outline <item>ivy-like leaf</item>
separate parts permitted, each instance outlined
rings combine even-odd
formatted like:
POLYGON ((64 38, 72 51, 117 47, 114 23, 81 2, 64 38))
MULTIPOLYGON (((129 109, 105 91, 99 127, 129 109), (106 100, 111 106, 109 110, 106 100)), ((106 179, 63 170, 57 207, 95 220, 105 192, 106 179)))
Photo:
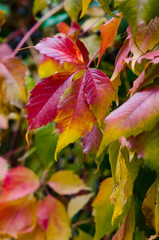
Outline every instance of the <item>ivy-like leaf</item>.
POLYGON ((102 39, 101 44, 100 55, 98 61, 98 65, 100 61, 102 56, 106 49, 112 45, 117 34, 118 28, 120 24, 122 15, 121 13, 116 15, 121 17, 119 18, 114 18, 114 17, 112 18, 100 28, 101 37, 102 39))
POLYGON ((0 203, 0 237, 12 237, 16 238, 21 234, 27 233, 32 231, 34 228, 36 224, 36 202, 34 197, 32 196, 27 196, 29 197, 22 198, 14 201, 8 202, 0 203))
POLYGON ((155 86, 150 86, 150 87, 139 92, 135 94, 127 101, 123 104, 117 109, 110 113, 110 114, 105 120, 105 126, 104 133, 100 148, 99 147, 98 155, 100 154, 109 143, 115 140, 116 140, 122 136, 128 137, 132 135, 135 136, 145 130, 145 131, 150 130, 154 127, 159 119, 159 87, 155 86))
POLYGON ((95 122, 95 118, 91 112, 87 103, 84 96, 84 85, 82 79, 78 79, 74 81, 73 81, 71 85, 65 92, 61 98, 60 104, 59 104, 57 116, 55 120, 56 122, 56 127, 58 128, 59 138, 57 144, 55 155, 55 160, 57 157, 57 153, 69 144, 74 142, 81 137, 84 137, 88 131, 90 132, 95 122))
POLYGON ((65 62, 73 62, 79 64, 83 63, 83 57, 80 51, 76 45, 70 38, 66 37, 54 36, 53 38, 49 38, 49 37, 46 38, 41 40, 35 47, 35 49, 39 51, 42 54, 53 59, 65 62))
POLYGON ((108 114, 110 106, 111 106, 112 102, 115 98, 114 90, 111 83, 109 78, 102 72, 96 69, 90 69, 86 70, 83 76, 84 85, 84 89, 85 95, 86 98, 90 108, 97 119, 97 120, 99 123, 99 125, 101 125, 106 114, 108 114))
POLYGON ((96 229, 95 233, 94 240, 99 240, 105 235, 113 231, 115 227, 113 225, 112 227, 111 221, 113 213, 114 208, 114 204, 111 202, 110 197, 112 193, 113 189, 113 179, 111 178, 107 178, 107 179, 103 181, 101 185, 98 193, 97 196, 92 204, 94 209, 93 213, 95 220, 96 225, 96 229))
POLYGON ((33 90, 31 91, 31 95, 27 105, 26 106, 27 111, 28 115, 27 117, 29 128, 29 130, 40 127, 47 124, 47 123, 52 122, 55 118, 56 117, 58 104, 61 96, 67 87, 71 84, 73 77, 73 75, 66 73, 58 73, 56 74, 51 76, 45 79, 41 82, 37 84, 33 90))
POLYGON ((3 181, 2 189, 0 199, 0 204, 4 202, 12 201, 23 197, 31 193, 32 193, 39 187, 40 183, 37 176, 29 169, 25 167, 20 166, 10 169, 7 173, 5 178, 3 181))
POLYGON ((61 195, 70 195, 75 194, 82 190, 90 190, 90 188, 85 185, 82 179, 81 179, 75 174, 71 171, 67 170, 63 171, 61 171, 54 173, 47 183, 54 191, 61 195))

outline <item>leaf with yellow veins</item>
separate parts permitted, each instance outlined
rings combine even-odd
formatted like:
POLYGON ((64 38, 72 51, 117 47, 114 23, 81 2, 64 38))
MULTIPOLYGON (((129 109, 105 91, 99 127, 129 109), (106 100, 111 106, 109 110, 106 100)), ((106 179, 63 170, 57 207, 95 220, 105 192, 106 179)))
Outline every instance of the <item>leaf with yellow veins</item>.
POLYGON ((89 108, 84 96, 84 85, 82 79, 78 79, 74 81, 73 81, 69 88, 68 88, 62 96, 61 99, 58 110, 56 120, 55 118, 57 129, 58 129, 59 137, 55 153, 55 159, 57 159, 57 154, 65 147, 69 144, 74 142, 81 137, 84 137, 88 131, 90 132, 96 120, 89 108))

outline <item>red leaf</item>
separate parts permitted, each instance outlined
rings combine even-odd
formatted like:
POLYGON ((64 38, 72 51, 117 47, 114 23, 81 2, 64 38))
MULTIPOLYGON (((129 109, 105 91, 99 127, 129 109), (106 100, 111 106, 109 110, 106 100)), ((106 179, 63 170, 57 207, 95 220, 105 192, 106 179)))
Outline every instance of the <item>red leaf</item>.
POLYGON ((70 31, 70 27, 68 26, 69 25, 64 22, 60 22, 57 26, 59 31, 60 32, 66 35, 68 35, 69 31, 70 31))
POLYGON ((102 72, 96 69, 89 69, 85 71, 83 78, 84 84, 84 88, 85 96, 87 101, 90 106, 90 108, 96 117, 99 123, 100 124, 101 124, 104 118, 109 111, 110 105, 111 107, 112 102, 115 98, 114 94, 114 90, 111 83, 109 78, 102 72))
POLYGON ((153 86, 150 87, 139 92, 133 95, 128 101, 123 104, 117 109, 112 112, 111 113, 105 120, 105 126, 104 133, 101 145, 98 154, 100 154, 107 145, 111 142, 121 137, 121 136, 128 137, 132 135, 134 135, 135 136, 143 131, 151 130, 155 124, 156 124, 159 119, 159 87, 153 86))
POLYGON ((35 49, 39 51, 40 53, 52 58, 56 60, 67 62, 72 62, 80 64, 83 63, 83 59, 82 55, 80 51, 76 45, 70 38, 66 37, 54 36, 56 37, 50 38, 49 37, 42 40, 35 46, 35 49))
POLYGON ((32 193, 39 187, 40 183, 37 176, 29 169, 25 167, 20 166, 18 167, 12 168, 12 169, 8 171, 4 180, 3 179, 3 184, 0 199, 0 203, 5 202, 12 201, 23 197, 31 193, 32 193))
MULTIPOLYGON (((102 39, 101 44, 100 55, 98 61, 98 65, 100 61, 102 56, 106 49, 112 45, 117 34, 117 32, 119 25, 121 21, 121 18, 113 18, 115 17, 112 18, 100 28, 101 37, 102 39)), ((118 16, 122 17, 122 14, 120 13, 116 15, 118 15, 118 16)))
POLYGON ((78 39, 77 41, 76 39, 76 44, 77 46, 80 50, 82 54, 85 64, 88 64, 89 60, 89 53, 83 42, 78 39))
POLYGON ((138 58, 137 62, 140 63, 141 63, 142 59, 147 59, 152 60, 159 57, 159 49, 157 49, 152 51, 151 51, 145 54, 143 54, 138 58))
POLYGON ((93 124, 95 121, 95 119, 89 108, 89 107, 84 97, 84 85, 82 79, 78 79, 74 81, 73 81, 71 85, 65 92, 61 98, 61 100, 59 106, 58 113, 56 119, 55 119, 59 134, 59 137, 56 149, 55 155, 55 159, 56 159, 58 152, 69 144, 75 141, 82 136, 84 137, 86 135, 87 131, 91 131, 93 124))
POLYGON ((71 83, 73 77, 74 76, 67 73, 58 73, 56 74, 51 76, 45 79, 41 82, 37 84, 33 90, 31 91, 31 95, 27 105, 26 106, 27 111, 28 115, 27 120, 28 120, 29 130, 40 127, 47 124, 47 123, 51 122, 55 119, 57 112, 57 108, 60 98, 64 91, 71 83))

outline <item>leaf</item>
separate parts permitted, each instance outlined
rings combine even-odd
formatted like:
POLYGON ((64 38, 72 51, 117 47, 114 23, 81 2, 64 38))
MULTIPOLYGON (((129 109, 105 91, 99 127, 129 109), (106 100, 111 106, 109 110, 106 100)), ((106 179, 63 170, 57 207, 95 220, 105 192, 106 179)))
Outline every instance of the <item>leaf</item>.
MULTIPOLYGON (((2 114, 0 114, 0 129, 8 129, 8 117, 2 114)), ((2 109, 1 110, 2 112, 2 109)))
POLYGON ((5 11, 4 11, 0 9, 0 27, 5 23, 6 19, 6 15, 5 11))
POLYGON ((133 58, 135 62, 141 54, 142 56, 142 53, 146 53, 148 50, 152 50, 158 42, 159 36, 159 17, 155 17, 155 18, 151 20, 149 24, 147 26, 144 22, 143 24, 139 25, 138 29, 136 33, 136 39, 135 37, 136 43, 134 41, 129 26, 127 31, 128 32, 129 46, 130 47, 133 54, 133 58), (137 43, 137 47, 136 45, 137 43))
POLYGON ((121 18, 114 18, 114 17, 112 18, 100 28, 101 37, 102 39, 100 47, 100 53, 98 61, 98 65, 100 61, 102 56, 106 49, 112 45, 117 34, 118 28, 120 24, 122 15, 121 13, 120 13, 116 15, 120 17, 121 18))
POLYGON ((4 57, 8 57, 12 54, 12 50, 10 46, 6 43, 1 43, 0 46, 0 59, 1 61, 4 57))
POLYGON ((69 88, 67 89, 61 98, 56 119, 55 118, 57 130, 58 128, 59 138, 57 144, 55 155, 55 159, 57 158, 57 154, 65 147, 69 144, 74 142, 81 137, 84 137, 88 131, 90 132, 95 122, 95 119, 91 112, 87 103, 84 96, 84 85, 82 79, 78 79, 74 81, 73 81, 69 88))
POLYGON ((111 83, 109 78, 102 72, 96 69, 89 69, 87 70, 86 70, 83 76, 83 80, 85 85, 84 88, 85 96, 87 100, 87 104, 88 103, 91 110, 97 119, 99 126, 102 124, 103 120, 107 113, 109 113, 109 110, 113 100, 115 99, 114 90, 111 83))
POLYGON ((37 225, 32 232, 25 234, 19 237, 18 240, 29 240, 27 239, 36 240, 47 240, 46 238, 46 234, 43 230, 39 225, 37 225))
POLYGON ((106 146, 113 141, 116 140, 122 136, 128 137, 132 135, 135 136, 139 134, 143 131, 147 131, 152 129, 155 125, 159 119, 159 88, 156 86, 150 86, 150 87, 139 92, 135 94, 127 101, 123 104, 117 109, 110 113, 110 114, 105 120, 105 126, 103 138, 97 156, 101 153, 106 146))
POLYGON ((129 211, 122 224, 117 233, 113 236, 112 240, 132 240, 133 238, 134 229, 135 225, 135 211, 134 206, 135 205, 131 206, 129 211))
POLYGON ((89 56, 91 60, 99 48, 100 43, 101 41, 101 39, 98 35, 94 34, 89 35, 91 36, 85 37, 80 39, 85 45, 89 52, 89 56))
POLYGON ((159 175, 157 175, 157 189, 156 193, 157 191, 156 196, 157 194, 156 198, 156 202, 155 213, 155 224, 156 236, 159 236, 159 175))
POLYGON ((70 38, 66 37, 54 36, 53 38, 49 38, 49 37, 42 39, 34 48, 40 52, 40 54, 44 54, 45 56, 50 57, 55 60, 67 62, 73 62, 78 64, 82 64, 83 63, 83 59, 82 55, 80 51, 76 45, 70 38))
POLYGON ((70 30, 70 28, 68 24, 64 22, 60 22, 57 26, 58 27, 58 31, 66 35, 67 36, 69 34, 70 30))
POLYGON ((102 182, 98 193, 92 205, 94 210, 93 211, 96 227, 94 240, 100 240, 104 235, 108 234, 113 231, 115 227, 111 224, 112 215, 113 215, 114 206, 110 200, 110 197, 112 193, 113 189, 113 179, 111 178, 107 178, 102 182))
POLYGON ((127 140, 129 144, 129 147, 131 151, 136 151, 137 153, 138 158, 143 158, 145 162, 151 169, 157 171, 155 172, 159 172, 159 164, 157 160, 156 159, 158 158, 159 154, 158 141, 159 143, 159 124, 157 124, 151 131, 147 132, 143 132, 135 137, 129 137, 127 140))
POLYGON ((29 197, 22 198, 14 201, 8 202, 0 203, 0 237, 4 236, 17 238, 20 234, 31 232, 34 228, 36 224, 36 204, 35 199, 34 197, 30 195, 29 197))
POLYGON ((79 229, 78 230, 78 234, 80 235, 76 236, 75 236, 74 240, 93 240, 92 236, 83 231, 79 229))
MULTIPOLYGON (((49 1, 47 0, 34 0, 33 9, 33 13, 35 17, 37 13, 42 10, 46 8, 49 4, 48 5, 49 1)), ((53 2, 53 0, 50 1, 53 2)))
POLYGON ((112 12, 111 11, 109 5, 109 0, 99 0, 100 3, 102 7, 108 15, 113 16, 111 17, 116 17, 116 15, 112 12))
POLYGON ((157 9, 159 8, 159 2, 155 0, 142 1, 138 0, 118 0, 119 4, 120 10, 123 14, 123 17, 126 18, 127 21, 131 28, 132 34, 135 39, 135 36, 138 26, 144 22, 144 23, 148 24, 152 18, 153 19, 155 16, 159 16, 159 13, 157 9))
POLYGON ((77 39, 75 43, 76 43, 77 46, 80 50, 82 54, 84 61, 85 64, 88 64, 89 62, 89 53, 83 42, 81 40, 77 39))
POLYGON ((28 114, 27 119, 29 127, 29 130, 40 127, 43 125, 45 125, 54 120, 57 114, 57 107, 59 103, 60 99, 61 96, 66 88, 71 84, 73 77, 73 75, 66 73, 58 73, 56 74, 51 76, 45 79, 41 82, 37 84, 33 90, 31 91, 31 95, 28 102, 26 106, 27 112, 28 114))
POLYGON ((65 10, 68 14, 70 18, 76 22, 77 22, 80 12, 82 9, 82 0, 65 0, 64 2, 64 6, 65 10))
POLYGON ((38 207, 38 211, 37 215, 38 219, 38 223, 42 228, 45 232, 46 236, 45 239, 47 240, 54 239, 69 240, 69 238, 71 235, 70 227, 70 223, 69 218, 65 209, 65 208, 62 203, 55 198, 49 195, 44 199, 44 200, 39 203, 38 207))
POLYGON ((90 6, 87 10, 86 14, 92 17, 104 17, 105 15, 105 11, 99 6, 90 6))
POLYGON ((157 181, 155 181, 148 190, 145 196, 142 206, 142 210, 145 217, 146 223, 149 227, 155 229, 155 208, 156 204, 157 188, 157 181))
POLYGON ((129 45, 129 40, 125 40, 125 41, 120 49, 115 61, 115 68, 111 78, 111 81, 114 81, 117 77, 123 68, 124 67, 124 63, 123 60, 127 57, 130 50, 129 45))
POLYGON ((0 199, 0 203, 11 201, 21 198, 31 193, 32 193, 39 187, 40 183, 37 176, 29 169, 25 167, 24 167, 21 166, 10 169, 7 173, 5 178, 3 181, 2 189, 0 199))
POLYGON ((94 193, 89 193, 91 194, 88 194, 77 196, 71 199, 69 203, 68 204, 68 211, 67 209, 69 217, 71 218, 81 210, 89 201, 92 198, 93 194, 94 193))
POLYGON ((82 10, 80 18, 82 18, 85 14, 88 8, 91 1, 92 0, 82 0, 82 10))
POLYGON ((97 151, 100 145, 102 137, 102 134, 100 130, 94 125, 90 133, 88 132, 84 138, 82 140, 84 147, 83 153, 86 154, 91 153, 89 152, 96 154, 97 151))
POLYGON ((27 69, 26 68, 24 64, 19 59, 10 57, 11 58, 5 58, 0 61, 0 79, 2 87, 2 94, 3 101, 7 101, 8 102, 12 105, 14 105, 20 108, 23 107, 26 101, 26 91, 24 83, 25 83, 25 74, 27 69))
POLYGON ((86 190, 87 191, 91 189, 85 185, 82 179, 81 179, 75 174, 71 171, 69 170, 65 170, 63 171, 59 171, 52 175, 52 176, 47 183, 54 191, 61 195, 70 195, 75 194, 82 190, 86 190))
MULTIPOLYGON (((86 32, 88 31, 91 32, 91 31, 95 33, 99 31, 98 30, 102 27, 101 26, 107 22, 107 21, 106 17, 91 17, 87 19, 86 19, 84 23, 83 23, 81 27, 85 33, 86 32)), ((98 44, 98 48, 97 50, 99 49, 99 45, 98 44)), ((89 37, 91 38, 91 34, 89 37)))
POLYGON ((0 181, 2 181, 5 177, 7 173, 8 169, 8 165, 7 160, 2 157, 0 157, 0 181))

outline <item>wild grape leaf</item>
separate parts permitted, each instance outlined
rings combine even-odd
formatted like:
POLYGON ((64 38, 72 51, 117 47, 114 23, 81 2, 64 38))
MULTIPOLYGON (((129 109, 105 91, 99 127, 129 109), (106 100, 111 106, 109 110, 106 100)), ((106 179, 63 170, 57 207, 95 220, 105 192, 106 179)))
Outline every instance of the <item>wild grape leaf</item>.
POLYGON ((117 233, 113 236, 112 240, 126 240, 130 239, 131 240, 133 239, 133 235, 135 226, 135 212, 134 203, 130 208, 130 209, 122 224, 119 229, 117 233))
POLYGON ((69 217, 71 218, 81 210, 89 201, 91 199, 93 195, 93 193, 89 193, 91 194, 86 194, 78 196, 75 197, 70 200, 68 204, 68 211, 67 209, 69 217))
POLYGON ((113 182, 112 178, 107 178, 101 183, 99 191, 92 205, 93 207, 93 213, 96 225, 94 240, 100 240, 104 235, 108 234, 113 231, 115 227, 111 224, 112 215, 113 215, 114 206, 110 199, 113 189, 113 182))
POLYGON ((75 42, 77 46, 80 50, 82 54, 84 61, 85 64, 88 64, 89 60, 89 53, 86 47, 82 41, 78 39, 75 41, 75 42))
POLYGON ((145 162, 151 169, 157 171, 155 172, 159 172, 159 164, 157 160, 156 159, 158 158, 159 154, 159 150, 158 146, 159 140, 159 124, 157 124, 151 131, 147 132, 143 132, 141 133, 135 137, 129 137, 127 140, 129 144, 129 147, 131 151, 136 151, 137 153, 138 158, 143 158, 145 162))
POLYGON ((66 37, 54 36, 53 38, 49 38, 49 37, 42 39, 35 47, 36 51, 37 50, 42 54, 55 60, 57 60, 65 62, 73 62, 78 64, 82 64, 83 62, 83 57, 80 51, 76 45, 70 38, 66 37))
POLYGON ((86 154, 91 153, 89 152, 96 154, 97 151, 100 145, 102 137, 102 134, 100 130, 95 126, 97 125, 94 125, 90 133, 88 132, 84 138, 82 140, 84 148, 83 153, 86 154))
POLYGON ((111 17, 116 17, 116 16, 110 9, 109 4, 109 0, 99 0, 100 3, 102 7, 108 15, 113 16, 111 17))
POLYGON ((75 194, 82 190, 90 190, 90 188, 86 186, 82 179, 79 178, 78 175, 74 174, 73 172, 69 170, 64 170, 66 171, 59 171, 52 175, 52 176, 47 183, 54 191, 61 195, 70 195, 75 194))
POLYGON ((12 50, 10 46, 6 43, 1 43, 0 46, 0 59, 1 61, 4 57, 8 57, 12 54, 12 50))
POLYGON ((27 104, 26 107, 28 115, 27 117, 29 128, 29 130, 40 127, 47 124, 47 123, 52 122, 55 118, 57 113, 57 109, 60 98, 66 88, 71 84, 73 77, 73 75, 66 73, 58 73, 56 74, 51 76, 45 79, 41 82, 37 84, 33 90, 31 91, 31 95, 27 104))
POLYGON ((77 22, 80 12, 82 9, 82 0, 65 0, 64 3, 64 7, 70 18, 76 22, 77 22))
POLYGON ((136 33, 136 39, 135 37, 136 43, 134 41, 133 37, 131 33, 130 27, 128 27, 127 33, 128 31, 129 47, 130 47, 133 54, 133 58, 135 62, 142 54, 142 53, 146 53, 148 50, 152 50, 158 42, 159 36, 159 17, 155 17, 155 18, 151 20, 149 24, 147 25, 144 23, 140 25, 139 25, 138 29, 136 33), (136 45, 137 43, 137 47, 136 45))
POLYGON ((8 202, 0 203, 0 237, 11 237, 16 238, 21 234, 27 233, 32 231, 34 228, 36 224, 36 202, 35 198, 31 195, 14 201, 8 202))
POLYGON ((85 14, 88 8, 91 1, 92 0, 82 0, 82 10, 80 18, 81 17, 82 18, 85 14))
POLYGON ((19 59, 15 58, 11 58, 9 57, 10 58, 5 58, 0 61, 0 74, 1 88, 3 101, 9 102, 12 105, 14 105, 20 108, 23 107, 26 102, 26 97, 25 80, 25 74, 27 69, 26 68, 24 64, 19 59))
POLYGON ((112 18, 100 28, 101 37, 102 39, 100 47, 100 53, 98 61, 98 65, 100 61, 102 56, 106 49, 112 45, 117 34, 118 28, 120 24, 122 15, 121 13, 116 15, 121 17, 119 18, 114 18, 114 17, 112 18))
POLYGON ((38 207, 37 213, 38 223, 42 228, 45 233, 45 238, 46 240, 55 239, 69 240, 70 235, 71 237, 70 225, 70 221, 67 213, 65 208, 62 203, 55 198, 50 195, 48 195, 45 199, 39 202, 38 207))
POLYGON ((113 88, 109 78, 102 72, 96 69, 90 69, 86 70, 83 76, 85 96, 91 110, 97 119, 97 120, 100 126, 102 123, 104 118, 109 111, 111 105, 113 100, 115 99, 114 89, 113 88))
POLYGON ((58 111, 57 116, 55 120, 57 129, 58 129, 59 137, 57 144, 55 155, 55 160, 57 157, 58 152, 69 144, 73 142, 74 142, 81 137, 84 137, 88 131, 90 132, 96 120, 91 112, 87 103, 84 96, 84 84, 81 78, 72 82, 72 83, 62 96, 58 107, 58 111))
POLYGON ((120 10, 123 14, 123 15, 126 19, 128 23, 131 27, 132 34, 135 39, 135 36, 138 26, 144 22, 144 23, 148 24, 155 16, 159 16, 158 7, 159 9, 159 2, 155 0, 142 1, 138 0, 118 0, 120 10))
POLYGON ((146 193, 142 206, 142 211, 145 217, 146 223, 150 228, 155 229, 155 209, 156 205, 157 189, 157 181, 155 181, 151 186, 146 193))
POLYGON ((2 157, 0 157, 0 181, 2 181, 5 177, 7 173, 8 169, 8 165, 7 160, 2 157))
POLYGON ((124 66, 124 64, 123 60, 127 57, 130 50, 129 45, 129 41, 127 38, 120 49, 115 61, 115 68, 111 78, 111 81, 114 81, 117 77, 123 68, 124 66))
POLYGON ((159 87, 157 86, 151 86, 147 88, 137 93, 136 93, 127 101, 118 108, 112 112, 110 114, 105 120, 105 126, 103 138, 98 152, 98 156, 109 143, 115 140, 116 140, 122 136, 128 137, 132 135, 135 136, 139 134, 143 131, 147 131, 152 129, 155 126, 159 119, 159 87))
POLYGON ((31 193, 32 193, 39 187, 40 183, 38 177, 29 169, 25 167, 24 167, 21 166, 10 169, 7 173, 5 179, 4 178, 3 183, 0 198, 0 203, 11 201, 21 198, 31 193))

